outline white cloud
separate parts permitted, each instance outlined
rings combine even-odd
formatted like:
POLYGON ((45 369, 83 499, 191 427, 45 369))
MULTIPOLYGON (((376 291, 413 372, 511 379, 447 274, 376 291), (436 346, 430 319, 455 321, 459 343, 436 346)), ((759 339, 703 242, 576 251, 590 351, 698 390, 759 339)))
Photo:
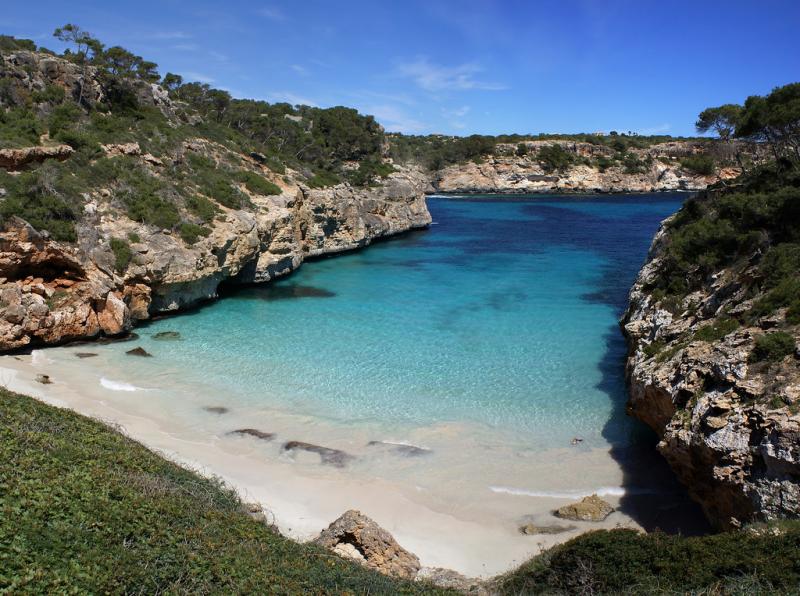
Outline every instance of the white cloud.
POLYGON ((293 70, 298 74, 302 76, 307 76, 309 73, 308 69, 298 64, 293 64, 289 66, 293 70))
POLYGON ((274 92, 267 95, 267 100, 271 102, 284 102, 293 105, 305 105, 314 107, 318 107, 318 105, 314 100, 289 92, 274 92))
POLYGON ((181 44, 177 44, 170 46, 170 49, 176 50, 178 51, 195 52, 199 50, 199 46, 195 44, 191 43, 183 43, 181 44))
POLYGON ((641 129, 637 131, 640 135, 653 135, 662 134, 666 133, 671 130, 671 126, 669 123, 666 123, 655 126, 641 129))
POLYGON ((287 21, 287 16, 280 9, 272 6, 267 6, 269 7, 264 7, 258 10, 258 14, 261 16, 274 21, 287 21))
POLYGON ((466 63, 451 67, 444 66, 431 63, 426 57, 419 57, 415 61, 400 64, 399 69, 400 75, 411 79, 422 89, 429 92, 475 90, 490 90, 494 91, 508 89, 504 84, 479 80, 474 77, 484 70, 475 63, 466 63))
POLYGON ((215 79, 211 76, 196 72, 190 71, 184 71, 182 77, 187 81, 205 83, 213 83, 215 79))
POLYGON ((408 115, 402 110, 394 106, 388 105, 376 105, 367 107, 363 112, 373 115, 384 127, 388 132, 419 133, 424 131, 429 127, 424 123, 408 115))
POLYGON ((183 31, 175 30, 177 31, 163 31, 151 33, 144 36, 151 39, 164 40, 170 40, 191 39, 192 35, 187 33, 183 31))
POLYGON ((451 127, 459 130, 466 128, 466 124, 461 119, 465 117, 469 113, 471 108, 468 106, 461 106, 461 107, 449 109, 442 108, 442 114, 448 121, 451 127))

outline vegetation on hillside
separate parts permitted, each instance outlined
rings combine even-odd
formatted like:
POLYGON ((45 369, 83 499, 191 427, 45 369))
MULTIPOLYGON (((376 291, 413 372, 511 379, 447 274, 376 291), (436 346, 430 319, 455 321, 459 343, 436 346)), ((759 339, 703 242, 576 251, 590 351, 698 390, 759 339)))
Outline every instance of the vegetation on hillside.
POLYGON ((85 193, 104 188, 114 189, 111 200, 132 219, 162 229, 177 230, 187 243, 195 242, 222 207, 237 209, 248 206, 245 190, 254 195, 273 195, 282 192, 275 180, 291 166, 312 186, 325 186, 347 180, 356 186, 368 186, 389 175, 394 169, 383 161, 384 134, 373 118, 344 107, 326 109, 234 99, 226 92, 198 83, 184 83, 178 75, 158 76, 157 65, 118 46, 108 47, 76 25, 65 25, 53 34, 70 47, 60 56, 76 64, 79 82, 72 90, 53 84, 34 92, 4 74, 10 67, 5 58, 15 51, 46 51, 29 41, 0 35, 0 148, 25 147, 56 142, 68 144, 76 151, 66 162, 51 161, 15 176, 0 169, 0 185, 7 195, 0 205, 0 217, 18 215, 59 240, 76 241, 75 225, 83 209, 85 193), (137 142, 142 150, 164 163, 157 175, 139 160, 125 155, 107 156, 100 145, 137 142), (167 113, 152 103, 150 85, 159 81, 176 102, 167 113), (199 152, 185 151, 185 143, 201 138, 216 143, 217 149, 200 145, 199 152), (94 101, 89 89, 95 84, 101 86, 103 102, 94 101), (242 159, 248 155, 268 168, 266 172, 242 159))
POLYGON ((302 545, 284 537, 264 523, 251 518, 235 493, 215 480, 202 477, 169 462, 103 424, 23 396, 0 390, 0 575, 0 593, 282 593, 404 593, 435 592, 430 586, 389 579, 312 545, 302 545))
POLYGON ((588 533, 555 547, 532 559, 498 581, 498 591, 502 594, 758 594, 795 593, 800 586, 800 522, 784 522, 771 526, 755 526, 742 530, 700 537, 684 537, 667 535, 659 532, 644 534, 629 529, 601 530, 588 533))

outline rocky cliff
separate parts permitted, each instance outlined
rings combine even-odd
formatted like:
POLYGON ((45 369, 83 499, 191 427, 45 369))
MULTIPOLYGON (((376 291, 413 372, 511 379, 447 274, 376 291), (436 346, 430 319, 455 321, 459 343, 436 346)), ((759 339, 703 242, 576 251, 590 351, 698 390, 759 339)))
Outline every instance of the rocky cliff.
POLYGON ((0 237, 0 348, 4 350, 121 333, 129 330, 136 322, 160 313, 182 309, 217 296, 220 283, 264 282, 292 272, 308 257, 361 248, 376 239, 429 225, 430 220, 419 179, 409 172, 395 172, 379 188, 357 189, 343 185, 323 190, 291 184, 285 185, 280 196, 253 197, 251 210, 226 210, 217 219, 210 234, 189 246, 169 230, 160 230, 130 220, 101 198, 108 191, 101 188, 88 195, 76 245, 53 241, 18 218, 9 219, 0 237), (110 239, 132 237, 130 265, 121 273, 115 270, 114 255, 109 246, 110 239))
POLYGON ((434 174, 432 182, 437 191, 460 193, 482 192, 499 193, 586 192, 608 193, 613 192, 695 191, 704 189, 717 181, 735 178, 741 171, 735 167, 723 167, 711 175, 699 175, 682 165, 681 159, 706 152, 709 144, 693 141, 679 141, 656 144, 644 149, 629 149, 627 166, 614 161, 615 150, 606 145, 557 140, 529 141, 519 144, 526 149, 520 151, 520 145, 498 144, 493 154, 477 163, 471 162, 448 166, 434 174), (553 169, 539 161, 539 153, 545 147, 560 146, 573 160, 568 167, 553 169))
MULTIPOLYGON (((162 87, 137 78, 119 78, 92 65, 84 65, 46 53, 22 50, 0 55, 0 115, 10 137, 0 139, 0 169, 0 351, 122 333, 155 314, 176 311, 217 296, 219 285, 264 282, 292 272, 308 257, 356 249, 377 239, 430 224, 424 196, 427 183, 419 169, 384 167, 381 174, 363 178, 360 185, 334 181, 313 185, 312 164, 295 159, 289 167, 256 151, 249 138, 224 123, 210 122, 191 105, 171 99, 162 87), (38 221, 36 229, 17 214, 38 221), (39 145, 20 146, 26 140, 39 145)), ((365 117, 347 115, 335 125, 350 126, 356 139, 378 145, 382 132, 365 117)), ((290 133, 304 136, 330 152, 350 150, 346 136, 330 147, 298 116, 303 125, 287 120, 290 133)), ((343 171, 360 166, 356 157, 339 159, 343 171)), ((380 155, 369 154, 367 160, 388 161, 380 155)))
POLYGON ((629 412, 652 427, 661 438, 658 448, 712 522, 723 528, 735 527, 748 520, 800 516, 800 358, 797 304, 798 247, 786 240, 797 240, 796 190, 757 194, 718 190, 705 192, 662 225, 630 295, 630 304, 621 322, 630 347, 627 370, 630 387, 629 412), (761 214, 750 224, 747 209, 761 214))

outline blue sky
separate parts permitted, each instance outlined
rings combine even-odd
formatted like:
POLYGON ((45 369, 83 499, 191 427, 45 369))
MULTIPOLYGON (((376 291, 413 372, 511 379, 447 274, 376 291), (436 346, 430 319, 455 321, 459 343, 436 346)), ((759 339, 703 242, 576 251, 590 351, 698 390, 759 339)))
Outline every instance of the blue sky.
POLYGON ((748 94, 764 94, 776 86, 800 80, 800 0, 769 0, 637 0, 522 0, 282 1, 238 0, 216 1, 6 1, 0 16, 0 32, 34 39, 41 45, 61 50, 51 30, 69 21, 80 25, 109 45, 121 45, 159 64, 162 73, 170 71, 229 90, 235 96, 322 106, 347 105, 376 116, 388 130, 412 133, 484 134, 629 130, 643 133, 692 134, 696 114, 706 106, 743 101, 748 94))

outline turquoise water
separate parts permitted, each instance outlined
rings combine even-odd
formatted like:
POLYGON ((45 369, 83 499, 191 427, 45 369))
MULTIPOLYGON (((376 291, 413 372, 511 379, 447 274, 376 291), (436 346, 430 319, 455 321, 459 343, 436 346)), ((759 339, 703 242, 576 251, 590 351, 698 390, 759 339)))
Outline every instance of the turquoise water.
MULTIPOLYGON (((276 283, 229 292, 225 299, 186 314, 159 320, 141 329, 141 345, 155 355, 162 370, 166 366, 203 385, 219 404, 243 404, 289 411, 337 424, 371 425, 391 431, 455 422, 480 425, 519 438, 532 446, 562 444, 574 435, 584 437, 587 446, 624 445, 634 440, 639 427, 624 416, 623 341, 616 323, 625 306, 627 294, 660 221, 677 210, 685 195, 645 194, 620 196, 574 197, 570 196, 430 198, 428 204, 435 223, 428 229, 374 245, 367 250, 306 263, 296 273, 276 283), (181 341, 155 341, 151 335, 167 330, 180 332, 181 341)), ((143 372, 157 362, 133 362, 127 356, 127 366, 143 372)))

